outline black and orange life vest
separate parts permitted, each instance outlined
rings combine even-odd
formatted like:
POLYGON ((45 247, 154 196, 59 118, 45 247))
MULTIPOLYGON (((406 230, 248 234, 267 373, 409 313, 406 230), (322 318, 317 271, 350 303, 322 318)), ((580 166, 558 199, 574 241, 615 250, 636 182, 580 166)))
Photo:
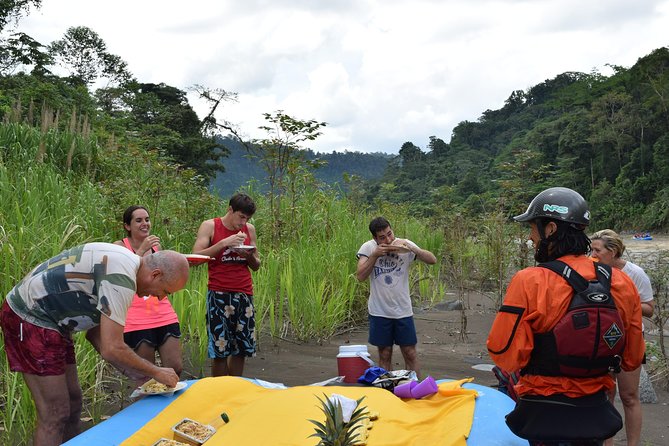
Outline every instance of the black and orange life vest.
POLYGON ((528 365, 521 370, 521 374, 576 377, 593 377, 620 371, 621 358, 625 344, 625 335, 622 321, 610 292, 611 280, 611 267, 595 262, 596 280, 589 282, 564 262, 556 260, 537 265, 557 273, 573 287, 574 293, 566 312, 550 332, 534 334, 534 346, 528 365))

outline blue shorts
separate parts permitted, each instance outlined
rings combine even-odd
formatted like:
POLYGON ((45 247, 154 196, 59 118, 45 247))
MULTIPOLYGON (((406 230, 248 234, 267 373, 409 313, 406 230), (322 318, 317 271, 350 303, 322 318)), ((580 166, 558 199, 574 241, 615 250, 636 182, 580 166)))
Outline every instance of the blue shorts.
POLYGON ((208 358, 225 358, 231 355, 250 357, 256 354, 255 313, 253 303, 253 296, 240 292, 222 292, 209 290, 207 296, 207 319, 209 339, 208 358))
POLYGON ((417 344, 417 339, 414 321, 412 316, 398 319, 394 319, 376 316, 368 315, 369 325, 369 344, 379 347, 386 347, 396 344, 400 346, 409 346, 417 344))

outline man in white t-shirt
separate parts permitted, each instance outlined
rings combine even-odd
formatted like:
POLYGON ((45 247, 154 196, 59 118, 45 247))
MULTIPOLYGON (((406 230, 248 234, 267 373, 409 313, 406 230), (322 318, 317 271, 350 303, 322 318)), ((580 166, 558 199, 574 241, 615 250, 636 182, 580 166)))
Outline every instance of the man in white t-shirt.
POLYGON ((5 351, 11 371, 22 373, 35 403, 37 414, 37 422, 33 440, 34 444, 47 446, 59 445, 78 434, 82 402, 82 392, 78 381, 72 332, 85 331, 87 339, 105 359, 131 377, 147 376, 174 388, 179 379, 173 369, 158 366, 140 357, 125 344, 123 334, 127 311, 135 294, 156 296, 160 299, 183 288, 188 280, 188 262, 184 256, 174 251, 160 251, 141 258, 123 247, 107 243, 90 243, 69 249, 35 267, 8 293, 0 311, 0 325, 3 331, 5 351))
POLYGON ((417 340, 409 288, 409 266, 416 259, 428 264, 435 264, 437 260, 433 253, 420 248, 410 240, 396 238, 388 221, 382 217, 375 217, 368 226, 374 239, 365 242, 359 249, 357 255, 358 260, 356 276, 360 282, 370 278, 370 294, 368 303, 369 323, 369 344, 377 346, 379 355, 379 366, 387 370, 392 370, 392 357, 393 345, 399 345, 405 362, 405 369, 419 372, 416 350, 417 340))

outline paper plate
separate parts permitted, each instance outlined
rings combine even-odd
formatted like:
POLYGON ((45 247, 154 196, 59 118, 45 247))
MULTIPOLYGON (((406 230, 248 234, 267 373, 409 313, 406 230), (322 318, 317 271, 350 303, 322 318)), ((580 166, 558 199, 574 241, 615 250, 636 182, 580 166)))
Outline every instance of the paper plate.
POLYGON ((195 254, 185 254, 185 256, 188 261, 190 265, 197 265, 208 262, 213 259, 212 258, 208 256, 195 254))
POLYGON ((398 243, 398 244, 391 243, 393 244, 388 245, 394 248, 395 248, 394 252, 399 253, 408 253, 412 251, 408 248, 398 243))
POLYGON ((235 251, 252 251, 256 249, 256 246, 250 245, 238 245, 240 246, 230 247, 230 250, 235 251))
POLYGON ((494 369, 494 364, 476 364, 471 366, 473 369, 483 371, 492 371, 493 367, 494 369))
POLYGON ((411 252, 411 250, 405 247, 397 245, 391 245, 397 250, 394 252, 403 253, 407 253, 411 252))
POLYGON ((184 381, 179 381, 174 388, 169 388, 164 391, 149 391, 145 390, 146 383, 142 386, 137 389, 139 395, 171 395, 176 392, 185 388, 188 384, 184 381))

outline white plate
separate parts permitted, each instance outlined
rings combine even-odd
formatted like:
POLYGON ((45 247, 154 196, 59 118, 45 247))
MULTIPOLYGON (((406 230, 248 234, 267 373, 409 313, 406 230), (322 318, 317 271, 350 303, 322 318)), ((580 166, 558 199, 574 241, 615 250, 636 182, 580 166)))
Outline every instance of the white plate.
POLYGON ((238 245, 240 246, 230 247, 231 250, 236 251, 252 251, 256 249, 256 247, 252 245, 238 245))
POLYGON ((391 245, 397 250, 394 252, 403 253, 407 253, 411 252, 411 250, 405 247, 397 245, 391 245))
POLYGON ((213 259, 212 258, 208 256, 195 254, 184 254, 190 265, 197 265, 208 262, 213 259))
POLYGON ((394 252, 399 253, 408 253, 412 251, 408 248, 398 243, 398 244, 393 243, 388 246, 390 246, 394 248, 394 252))
POLYGON ((492 371, 493 367, 494 369, 494 364, 476 364, 471 366, 473 369, 483 371, 492 371))
POLYGON ((176 386, 165 391, 159 392, 148 392, 144 391, 143 387, 141 386, 137 389, 139 394, 142 395, 171 395, 176 392, 183 389, 188 385, 185 381, 179 381, 176 386))

